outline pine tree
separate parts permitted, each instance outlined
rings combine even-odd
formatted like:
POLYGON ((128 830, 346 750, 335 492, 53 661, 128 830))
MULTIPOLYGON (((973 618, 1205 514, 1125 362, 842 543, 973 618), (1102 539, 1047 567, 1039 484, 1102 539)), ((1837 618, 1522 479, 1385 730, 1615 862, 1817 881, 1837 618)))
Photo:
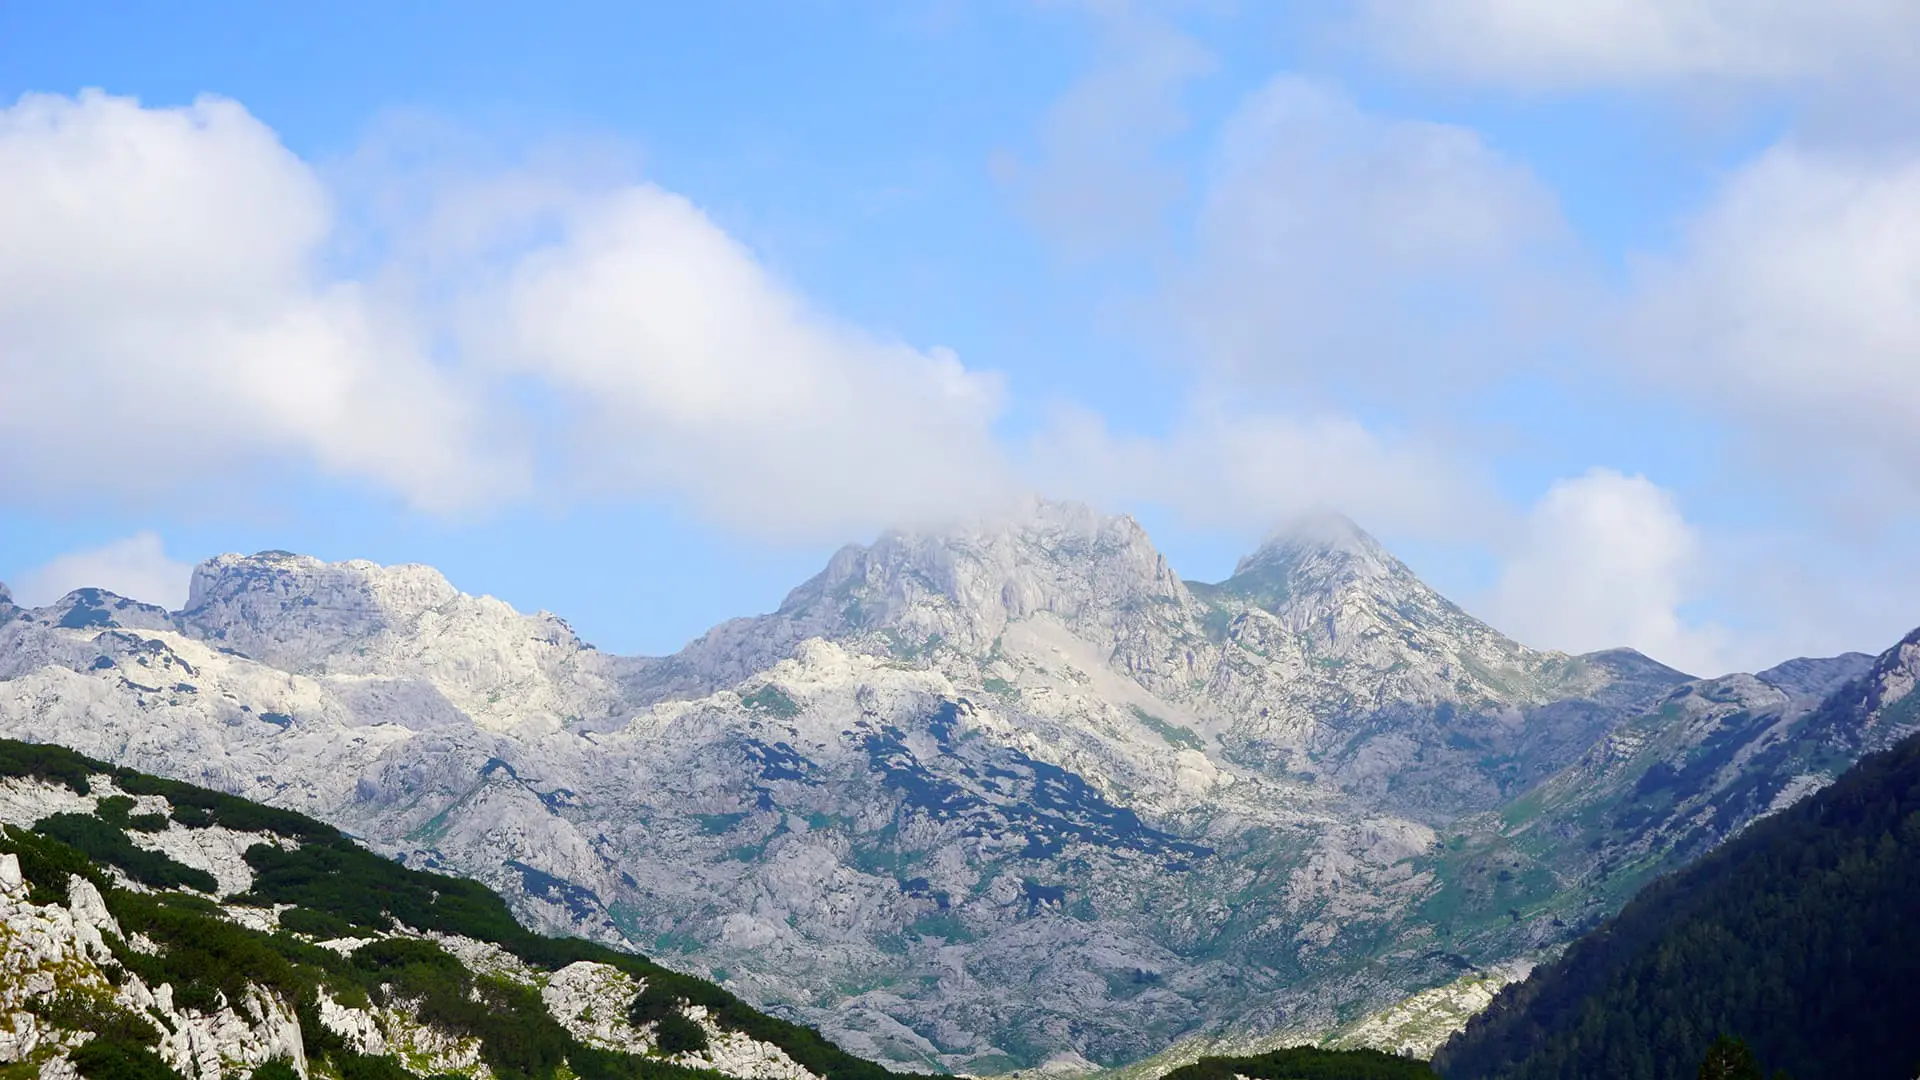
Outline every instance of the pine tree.
POLYGON ((1736 1038, 1722 1034, 1710 1048, 1698 1071, 1698 1080, 1763 1080, 1762 1074, 1751 1052, 1744 1042, 1736 1038))

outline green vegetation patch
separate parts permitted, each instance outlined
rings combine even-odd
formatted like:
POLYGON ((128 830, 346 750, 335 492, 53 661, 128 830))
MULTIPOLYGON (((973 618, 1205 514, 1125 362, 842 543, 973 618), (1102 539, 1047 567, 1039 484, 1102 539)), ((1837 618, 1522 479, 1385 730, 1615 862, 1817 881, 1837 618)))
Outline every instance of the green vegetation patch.
POLYGON ((185 865, 160 852, 147 850, 134 845, 123 829, 92 815, 62 813, 49 816, 35 824, 34 831, 71 847, 95 862, 115 866, 136 881, 153 888, 168 889, 186 887, 210 893, 218 889, 217 881, 211 873, 185 865))
POLYGON ((742 704, 748 708, 766 712, 783 719, 795 717, 802 711, 800 705, 783 690, 773 684, 767 684, 741 698, 742 704))
POLYGON ((628 1021, 636 1027, 651 1027, 656 1045, 663 1053, 674 1054, 705 1051, 708 1047, 708 1039, 702 1027, 685 1017, 681 1010, 688 1003, 674 994, 672 987, 649 982, 629 1005, 628 1021))
POLYGON ((90 776, 111 771, 108 766, 61 746, 28 743, 11 740, 0 740, 0 777, 32 778, 64 785, 77 794, 87 795, 91 792, 90 776))
POLYGON ((1309 1047, 1294 1047, 1248 1057, 1207 1057, 1167 1074, 1166 1080, 1234 1080, 1238 1075, 1258 1080, 1437 1080, 1437 1076, 1425 1062, 1369 1049, 1351 1050, 1332 1050, 1309 1047))
POLYGON ((76 875, 90 881, 104 892, 109 884, 107 877, 82 853, 63 843, 8 824, 0 833, 0 852, 15 853, 29 888, 29 900, 33 903, 66 905, 69 901, 69 877, 76 875))
POLYGON ((1190 749, 1204 751, 1205 745, 1200 736, 1189 728, 1171 723, 1135 705, 1129 707, 1141 724, 1157 734, 1170 745, 1178 749, 1190 749))

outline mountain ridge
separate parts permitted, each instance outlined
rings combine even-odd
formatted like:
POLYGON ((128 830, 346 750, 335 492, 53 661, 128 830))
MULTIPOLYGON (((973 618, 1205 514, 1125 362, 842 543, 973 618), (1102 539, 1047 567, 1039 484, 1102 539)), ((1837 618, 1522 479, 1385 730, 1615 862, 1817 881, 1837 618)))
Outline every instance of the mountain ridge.
MULTIPOLYGON (((86 752, 266 799, 341 823, 412 865, 461 871, 503 892, 529 924, 664 952, 754 1000, 818 1024, 851 1050, 898 1063, 982 1072, 1046 1063, 1118 1064, 1203 1030, 1322 1031, 1456 975, 1426 913, 1454 869, 1431 855, 1446 835, 1537 785, 1687 679, 1633 652, 1569 656, 1525 650, 1385 563, 1386 598, 1332 590, 1336 636, 1178 578, 1135 521, 1042 503, 1025 520, 846 547, 773 613, 722 624, 672 658, 614 657, 589 648, 558 619, 459 594, 413 567, 384 584, 374 563, 326 564, 280 553, 222 558, 172 629, 114 627, 117 599, 55 605, 0 624, 0 733, 58 732, 86 752)), ((1569 934, 1542 921, 1479 936, 1486 965, 1534 952, 1569 934)), ((1340 578, 1338 550, 1310 567, 1323 583, 1340 578)))

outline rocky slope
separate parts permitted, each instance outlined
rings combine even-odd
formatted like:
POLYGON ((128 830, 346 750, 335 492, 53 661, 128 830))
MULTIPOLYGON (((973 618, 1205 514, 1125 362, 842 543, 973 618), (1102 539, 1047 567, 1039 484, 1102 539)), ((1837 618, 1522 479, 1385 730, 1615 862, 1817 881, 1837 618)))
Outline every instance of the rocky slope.
MULTIPOLYGON (((1278 534, 1220 584, 1181 581, 1133 520, 1040 502, 1007 520, 844 549, 770 615, 724 623, 671 658, 614 658, 583 645, 559 619, 460 594, 429 568, 326 563, 284 553, 219 557, 197 570, 187 610, 171 614, 94 592, 0 618, 0 734, 60 740, 102 757, 300 810, 346 828, 411 865, 464 873, 500 890, 526 923, 659 953, 771 1009, 817 1024, 855 1052, 913 1066, 988 1072, 1049 1063, 1058 1071, 1126 1062, 1204 1032, 1325 1034, 1418 991, 1550 947, 1574 933, 1566 918, 1506 920, 1505 893, 1454 899, 1468 876, 1447 835, 1512 845, 1488 820, 1591 763, 1624 724, 1664 731, 1663 698, 1719 693, 1627 650, 1579 657, 1528 650, 1459 611, 1343 518, 1316 520, 1278 534), (1506 921, 1492 933, 1458 931, 1449 911, 1473 909, 1506 921)), ((1832 672, 1780 675, 1800 690, 1832 672)))
POLYGON ((440 1077, 611 1080, 729 1076, 750 1080, 884 1080, 885 1070, 842 1054, 808 1031, 754 1013, 715 987, 664 971, 642 958, 578 942, 537 938, 515 924, 498 898, 467 882, 402 869, 311 819, 89 760, 60 748, 0 740, 0 1069, 10 1076, 222 1080, 227 1077, 440 1077))
POLYGON ((1574 762, 1500 810, 1459 823, 1430 865, 1440 885, 1423 912, 1453 949, 1472 955, 1514 950, 1520 942, 1548 940, 1567 928, 1586 929, 1612 913, 1650 879, 1710 852, 1760 818, 1779 811, 1829 784, 1856 760, 1920 729, 1920 697, 1909 694, 1920 671, 1920 630, 1879 657, 1852 654, 1826 660, 1801 660, 1754 675, 1734 675, 1677 686, 1648 713, 1623 722, 1574 762))

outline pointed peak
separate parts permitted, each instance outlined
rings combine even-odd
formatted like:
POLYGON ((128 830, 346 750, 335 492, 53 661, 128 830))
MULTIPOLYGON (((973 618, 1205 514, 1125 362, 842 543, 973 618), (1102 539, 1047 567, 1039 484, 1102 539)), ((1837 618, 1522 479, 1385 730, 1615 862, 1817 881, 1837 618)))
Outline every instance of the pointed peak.
POLYGON ((1435 626, 1472 623, 1473 633, 1491 632, 1420 581, 1416 575, 1352 520, 1333 511, 1302 515, 1278 527, 1256 551, 1240 560, 1233 576, 1211 588, 1218 593, 1233 597, 1303 627, 1315 625, 1329 615, 1358 605, 1377 612, 1379 619, 1435 626))
POLYGON ((1293 518, 1271 531, 1259 548, 1239 561, 1234 576, 1268 569, 1289 569, 1316 557, 1334 557, 1347 561, 1358 560, 1376 576, 1390 571, 1398 562, 1373 537, 1347 516, 1333 511, 1316 511, 1293 518))

